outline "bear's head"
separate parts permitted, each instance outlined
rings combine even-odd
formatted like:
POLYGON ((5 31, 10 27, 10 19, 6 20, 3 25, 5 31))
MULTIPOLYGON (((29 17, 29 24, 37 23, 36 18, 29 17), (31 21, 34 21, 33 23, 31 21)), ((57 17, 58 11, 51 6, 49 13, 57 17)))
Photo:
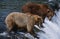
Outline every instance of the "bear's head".
POLYGON ((37 11, 38 14, 43 17, 44 20, 45 16, 46 18, 47 16, 50 21, 51 17, 53 17, 55 13, 54 12, 47 4, 39 4, 40 8, 39 11, 37 11))
POLYGON ((37 24, 39 28, 40 26, 40 28, 44 26, 42 26, 43 21, 42 17, 41 17, 37 15, 32 15, 34 16, 35 24, 36 26, 37 24))
POLYGON ((50 18, 55 14, 53 10, 49 7, 50 6, 46 4, 42 4, 32 3, 28 3, 22 7, 22 12, 26 13, 29 12, 29 13, 37 15, 42 16, 43 19, 45 19, 45 17, 48 17, 48 19, 52 19, 50 18))

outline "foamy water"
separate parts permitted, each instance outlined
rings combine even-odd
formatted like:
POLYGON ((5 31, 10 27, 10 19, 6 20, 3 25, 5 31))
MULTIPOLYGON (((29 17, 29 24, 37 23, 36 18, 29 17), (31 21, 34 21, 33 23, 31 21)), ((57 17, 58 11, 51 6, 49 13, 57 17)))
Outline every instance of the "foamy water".
POLYGON ((56 10, 56 16, 54 16, 50 22, 47 17, 45 20, 45 24, 44 22, 43 25, 45 28, 42 30, 46 33, 39 33, 41 32, 37 33, 40 35, 40 39, 60 39, 60 10, 57 12, 56 10))

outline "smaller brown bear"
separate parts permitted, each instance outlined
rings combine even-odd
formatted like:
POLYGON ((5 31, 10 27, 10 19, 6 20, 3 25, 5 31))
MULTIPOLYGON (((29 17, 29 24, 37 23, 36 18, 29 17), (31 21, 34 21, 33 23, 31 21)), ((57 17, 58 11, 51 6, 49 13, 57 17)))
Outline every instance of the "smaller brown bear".
POLYGON ((35 24, 39 25, 40 23, 41 26, 38 27, 41 27, 42 25, 42 24, 43 21, 41 17, 37 15, 33 15, 25 13, 15 12, 10 13, 7 17, 6 16, 5 22, 7 26, 8 30, 8 32, 12 31, 13 27, 15 27, 15 30, 19 29, 27 29, 27 33, 28 32, 32 35, 37 38, 37 37, 33 30, 34 25, 37 25, 35 24), (17 25, 16 27, 14 26, 17 25), (17 26, 17 29, 16 28, 17 26))

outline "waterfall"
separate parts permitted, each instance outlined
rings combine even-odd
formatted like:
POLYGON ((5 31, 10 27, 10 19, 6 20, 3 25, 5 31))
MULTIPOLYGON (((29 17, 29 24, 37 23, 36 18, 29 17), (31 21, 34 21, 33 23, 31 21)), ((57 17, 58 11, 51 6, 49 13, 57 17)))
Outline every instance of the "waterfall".
POLYGON ((46 27, 42 30, 46 33, 40 33, 40 32, 37 34, 41 36, 39 36, 40 38, 41 39, 60 39, 60 21, 59 23, 60 19, 60 9, 58 12, 56 11, 55 10, 56 16, 53 16, 52 20, 50 22, 47 17, 45 20, 45 23, 43 23, 43 26, 46 27))

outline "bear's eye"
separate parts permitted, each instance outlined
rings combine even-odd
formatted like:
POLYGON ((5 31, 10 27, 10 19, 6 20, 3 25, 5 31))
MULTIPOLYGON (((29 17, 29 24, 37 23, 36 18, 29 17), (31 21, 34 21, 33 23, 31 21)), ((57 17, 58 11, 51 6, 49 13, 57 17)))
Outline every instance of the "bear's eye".
POLYGON ((48 13, 50 12, 49 10, 48 13))
POLYGON ((48 8, 47 12, 49 13, 50 11, 48 8))

